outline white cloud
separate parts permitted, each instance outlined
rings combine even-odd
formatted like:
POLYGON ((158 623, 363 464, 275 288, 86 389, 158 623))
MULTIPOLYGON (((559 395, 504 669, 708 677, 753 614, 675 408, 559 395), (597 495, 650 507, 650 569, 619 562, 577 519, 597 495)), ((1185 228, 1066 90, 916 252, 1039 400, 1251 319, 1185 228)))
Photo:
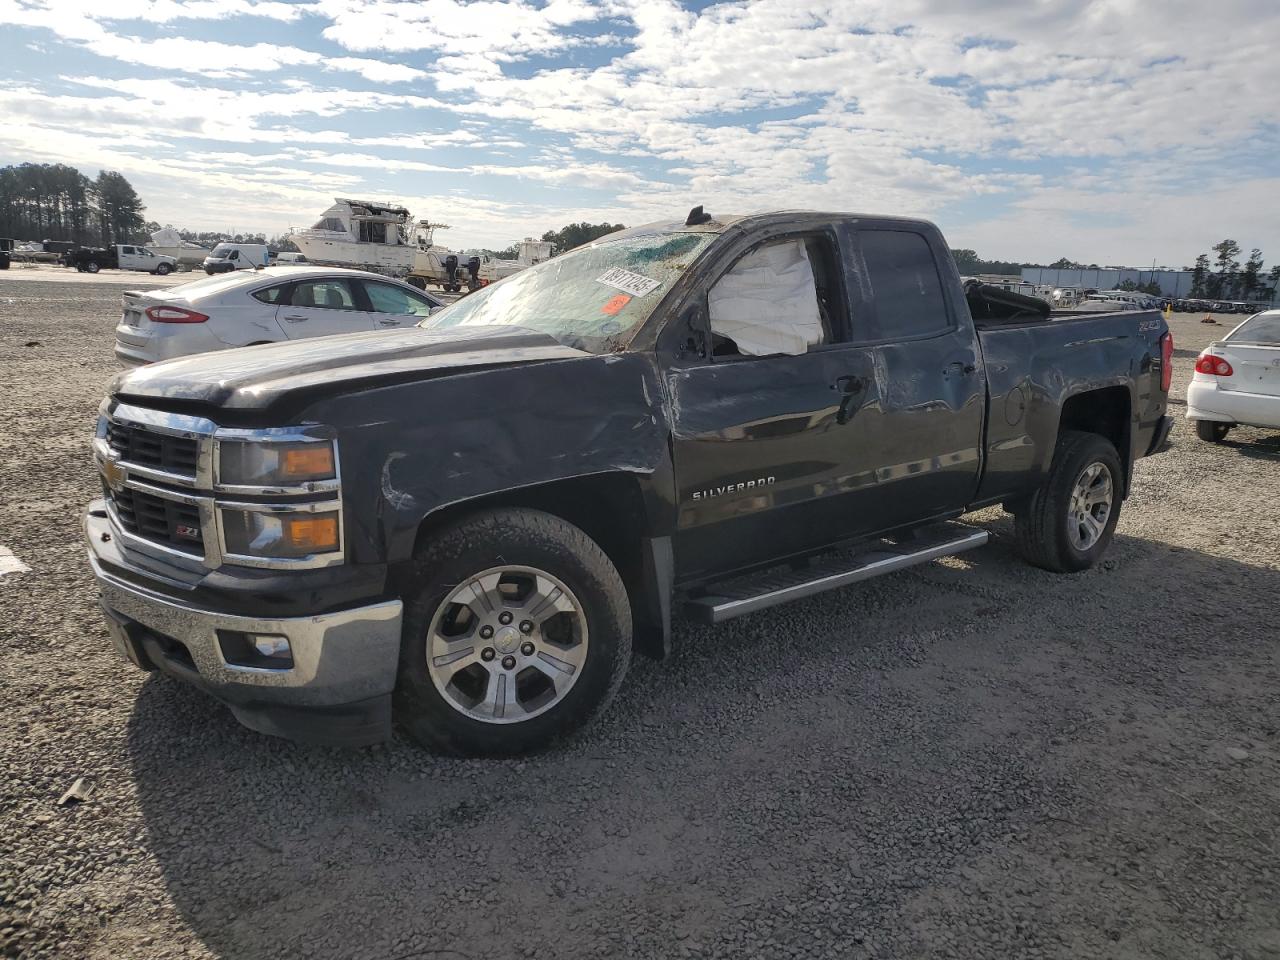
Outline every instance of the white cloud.
POLYGON ((97 55, 136 67, 141 66, 200 75, 207 78, 235 76, 239 73, 272 72, 296 66, 315 66, 330 71, 354 72, 374 82, 399 83, 422 79, 427 73, 406 65, 367 58, 328 56, 295 46, 270 43, 237 44, 186 37, 142 37, 112 32, 102 25, 104 20, 135 20, 159 23, 177 19, 209 19, 220 15, 250 15, 284 20, 297 19, 308 7, 279 3, 229 5, 198 0, 183 4, 167 0, 113 4, 101 9, 78 2, 64 6, 48 2, 34 3, 19 0, 11 5, 0 5, 0 24, 48 29, 63 40, 77 43, 97 55))
MULTIPOLYGON (((469 229, 500 232, 541 218, 542 230, 592 210, 597 218, 632 222, 672 215, 699 201, 723 211, 798 205, 940 216, 957 241, 1002 258, 1051 257, 1185 261, 1234 221, 1259 235, 1248 242, 1280 248, 1280 232, 1257 199, 1280 175, 1276 157, 1280 63, 1267 46, 1280 21, 1274 0, 1242 0, 1211 8, 1196 0, 1171 0, 1156 10, 1138 0, 1069 0, 1059 3, 1000 0, 739 0, 690 12, 671 0, 334 0, 231 5, 212 0, 119 0, 99 10, 85 0, 14 0, 0 9, 0 23, 53 31, 50 56, 82 48, 161 78, 89 81, 82 96, 54 93, 28 77, 0 110, 11 123, 0 149, 19 159, 40 140, 73 149, 58 131, 121 139, 114 156, 179 156, 192 139, 207 143, 278 184, 306 191, 309 177, 440 204, 469 229), (199 22, 223 14, 258 18, 273 28, 239 44, 203 36, 199 22), (322 81, 337 74, 358 75, 378 91, 347 90, 322 81), (468 191, 474 212, 458 211, 456 190, 468 191), (179 22, 181 36, 152 29, 179 22)), ((226 202, 263 212, 256 185, 226 188, 226 202)), ((504 244, 512 238, 488 234, 471 242, 504 244)))
POLYGON ((405 51, 435 49, 462 55, 480 54, 498 60, 512 60, 533 53, 545 53, 594 42, 567 32, 563 28, 600 19, 611 9, 608 5, 594 4, 581 0, 550 0, 541 6, 522 0, 372 0, 320 0, 316 8, 333 21, 322 33, 328 39, 354 51, 405 51))

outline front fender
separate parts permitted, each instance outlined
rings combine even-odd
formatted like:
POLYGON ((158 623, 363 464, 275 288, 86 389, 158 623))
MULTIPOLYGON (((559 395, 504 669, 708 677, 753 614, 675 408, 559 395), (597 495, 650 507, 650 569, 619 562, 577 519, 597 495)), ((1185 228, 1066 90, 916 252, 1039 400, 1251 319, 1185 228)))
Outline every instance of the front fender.
POLYGON ((622 354, 537 362, 459 372, 333 398, 313 406, 307 418, 337 426, 350 549, 355 562, 398 562, 410 558, 419 529, 426 518, 439 510, 476 499, 565 479, 604 473, 670 474, 666 421, 653 365, 644 354, 622 354))

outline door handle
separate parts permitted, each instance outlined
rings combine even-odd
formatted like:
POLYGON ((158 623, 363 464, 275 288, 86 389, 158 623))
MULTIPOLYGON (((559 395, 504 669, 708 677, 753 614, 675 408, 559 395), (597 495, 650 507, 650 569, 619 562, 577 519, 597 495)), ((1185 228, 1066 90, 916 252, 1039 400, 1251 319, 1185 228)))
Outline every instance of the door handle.
POLYGON ((841 396, 836 418, 837 424, 843 425, 848 423, 856 412, 854 405, 857 396, 864 390, 868 381, 861 377, 848 375, 838 377, 832 385, 831 389, 838 391, 841 396))
POLYGON ((963 375, 969 375, 976 372, 976 364, 955 361, 949 364, 944 369, 944 375, 953 373, 963 375))
POLYGON ((285 315, 284 318, 287 321, 296 323, 305 321, 308 317, 297 315, 285 315))
POLYGON ((378 321, 379 324, 385 326, 399 326, 400 321, 393 319, 383 319, 378 321))

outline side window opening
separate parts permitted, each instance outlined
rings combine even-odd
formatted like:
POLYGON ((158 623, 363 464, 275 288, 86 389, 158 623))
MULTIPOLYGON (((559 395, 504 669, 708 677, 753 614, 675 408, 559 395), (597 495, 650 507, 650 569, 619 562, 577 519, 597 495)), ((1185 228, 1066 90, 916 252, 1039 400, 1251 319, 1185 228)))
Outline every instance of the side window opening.
POLYGON ((421 297, 394 285, 371 281, 363 281, 364 288, 374 312, 403 316, 411 315, 425 317, 430 314, 431 304, 425 297, 421 297))
POLYGON ((934 255, 924 235, 904 230, 863 230, 859 237, 879 329, 879 336, 884 339, 910 339, 939 334, 950 328, 951 324, 934 255))
POLYGON ((300 282, 295 285, 291 299, 291 306, 354 311, 356 308, 350 285, 346 280, 328 279, 300 282))
POLYGON ((714 357, 785 355, 801 355, 813 347, 835 342, 839 337, 839 299, 829 241, 819 236, 773 241, 746 254, 718 279, 707 296, 714 357))
POLYGON ((264 303, 275 305, 281 305, 282 301, 282 294, 285 288, 282 284, 256 291, 251 294, 254 298, 264 303))

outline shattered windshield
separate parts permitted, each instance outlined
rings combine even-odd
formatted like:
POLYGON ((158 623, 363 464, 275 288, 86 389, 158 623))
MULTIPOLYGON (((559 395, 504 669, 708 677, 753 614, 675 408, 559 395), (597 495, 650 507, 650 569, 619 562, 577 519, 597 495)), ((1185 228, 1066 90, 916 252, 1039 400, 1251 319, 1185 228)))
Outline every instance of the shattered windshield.
POLYGON ((653 311, 676 280, 717 236, 701 232, 655 234, 603 242, 579 248, 523 271, 464 298, 420 324, 425 328, 442 329, 466 326, 518 326, 546 333, 566 345, 592 352, 604 352, 626 342, 653 311))

